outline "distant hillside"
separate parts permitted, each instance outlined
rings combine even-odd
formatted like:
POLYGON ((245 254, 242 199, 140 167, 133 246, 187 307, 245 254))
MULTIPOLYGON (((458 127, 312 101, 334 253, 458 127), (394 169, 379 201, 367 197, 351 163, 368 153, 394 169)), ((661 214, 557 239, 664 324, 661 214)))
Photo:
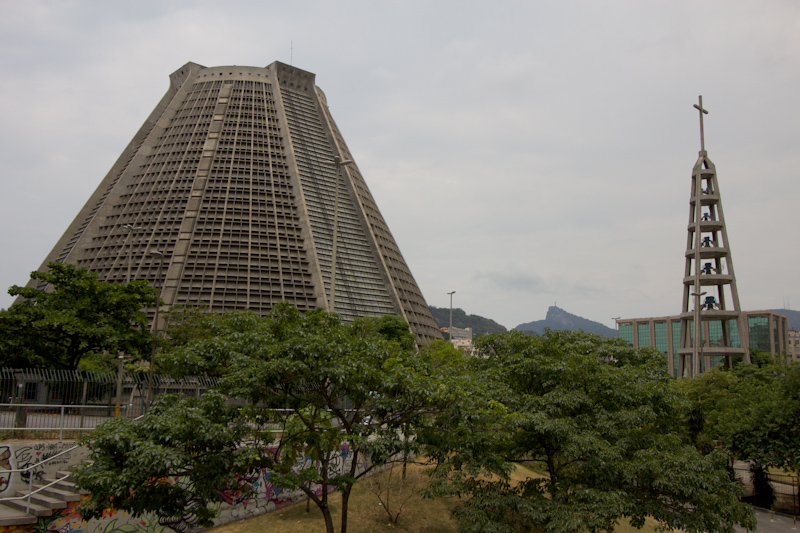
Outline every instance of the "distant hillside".
POLYGON ((789 329, 800 330, 800 311, 795 310, 783 309, 772 309, 772 311, 786 315, 788 320, 788 325, 789 329))
POLYGON ((615 337, 615 330, 604 325, 598 322, 592 321, 569 313, 555 306, 550 306, 544 320, 535 321, 518 325, 515 330, 531 333, 542 334, 545 328, 549 328, 553 330, 565 330, 574 331, 580 329, 588 333, 595 333, 607 337, 615 337))
MULTIPOLYGON (((472 327, 473 334, 498 333, 505 333, 507 329, 493 320, 476 315, 467 315, 461 308, 453 308, 453 327, 462 328, 472 327)), ((443 327, 449 327, 450 321, 450 308, 438 308, 433 306, 429 306, 432 313, 440 328, 443 327)))

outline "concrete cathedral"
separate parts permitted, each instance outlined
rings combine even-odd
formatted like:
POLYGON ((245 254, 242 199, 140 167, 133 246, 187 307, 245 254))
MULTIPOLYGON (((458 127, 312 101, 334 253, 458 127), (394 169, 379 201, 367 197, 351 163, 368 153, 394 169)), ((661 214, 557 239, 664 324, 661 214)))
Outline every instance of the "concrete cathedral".
POLYGON ((218 312, 247 309, 265 315, 277 301, 286 300, 302 311, 320 307, 340 314, 345 320, 393 313, 406 319, 421 343, 442 335, 329 110, 324 93, 315 85, 315 74, 277 62, 265 68, 230 66, 208 68, 189 62, 170 75, 171 86, 44 262, 61 261, 94 270, 105 281, 147 280, 160 289, 165 306, 197 305, 218 312))

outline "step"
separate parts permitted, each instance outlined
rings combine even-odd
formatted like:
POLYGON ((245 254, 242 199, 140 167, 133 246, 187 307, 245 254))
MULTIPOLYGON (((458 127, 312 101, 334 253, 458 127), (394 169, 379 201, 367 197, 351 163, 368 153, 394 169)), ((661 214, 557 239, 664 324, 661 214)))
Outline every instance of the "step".
POLYGON ((51 516, 53 512, 53 509, 36 504, 31 501, 30 507, 27 504, 27 499, 21 500, 10 500, 3 502, 5 506, 22 511, 23 513, 27 510, 28 514, 38 517, 42 517, 51 516))
POLYGON ((76 484, 74 482, 71 471, 58 471, 55 479, 62 479, 66 477, 66 479, 55 486, 61 489, 67 490, 77 494, 84 495, 89 495, 89 492, 81 488, 76 484))
POLYGON ((64 490, 75 494, 82 495, 89 495, 89 492, 81 488, 73 482, 68 480, 64 480, 66 481, 61 481, 55 484, 54 487, 60 490, 64 490))
MULTIPOLYGON (((77 502, 82 500, 81 495, 65 488, 61 488, 57 485, 56 485, 43 489, 38 493, 61 500, 65 502, 77 502)), ((45 485, 37 484, 33 486, 36 489, 45 485)), ((54 480, 44 480, 46 485, 54 480)))
POLYGON ((0 526, 28 525, 38 523, 38 517, 27 514, 23 511, 0 504, 0 526))
MULTIPOLYGON (((32 503, 52 509, 62 509, 67 507, 67 502, 60 499, 45 495, 41 493, 36 493, 31 495, 31 499, 32 503)), ((15 495, 16 497, 27 496, 27 491, 17 491, 15 495)))

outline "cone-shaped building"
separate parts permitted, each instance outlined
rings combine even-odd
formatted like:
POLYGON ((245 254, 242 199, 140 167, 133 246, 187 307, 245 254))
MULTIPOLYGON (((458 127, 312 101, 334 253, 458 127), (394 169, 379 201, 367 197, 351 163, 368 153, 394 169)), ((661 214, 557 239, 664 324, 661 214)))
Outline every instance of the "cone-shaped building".
POLYGON ((338 129, 313 74, 278 62, 264 68, 231 66, 207 68, 189 62, 170 76, 170 88, 44 262, 58 260, 97 271, 102 280, 123 282, 129 279, 147 279, 160 288, 165 306, 198 305, 217 311, 248 309, 265 315, 277 301, 286 300, 302 310, 320 307, 339 313, 345 319, 394 313, 405 318, 420 341, 441 337, 437 325, 338 129))
POLYGON ((701 150, 692 172, 692 183, 683 287, 680 347, 678 351, 681 367, 679 376, 695 376, 722 361, 729 367, 732 363, 732 357, 740 356, 749 363, 748 340, 748 329, 743 321, 727 232, 715 166, 708 157, 704 146, 703 114, 707 114, 700 97, 699 105, 693 106, 700 111, 701 131, 701 150))

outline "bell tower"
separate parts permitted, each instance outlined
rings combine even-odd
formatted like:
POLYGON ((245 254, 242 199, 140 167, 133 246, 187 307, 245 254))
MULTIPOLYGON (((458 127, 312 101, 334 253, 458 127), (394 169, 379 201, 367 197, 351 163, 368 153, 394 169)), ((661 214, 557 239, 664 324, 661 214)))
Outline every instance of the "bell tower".
POLYGON ((705 149, 703 116, 709 112, 703 108, 701 95, 698 105, 694 105, 700 116, 701 149, 693 169, 691 191, 682 303, 680 345, 678 352, 681 367, 680 374, 685 377, 694 377, 716 365, 724 363, 728 368, 732 365, 734 356, 741 356, 746 362, 750 362, 748 346, 748 328, 741 311, 729 240, 726 228, 716 170, 705 149))

